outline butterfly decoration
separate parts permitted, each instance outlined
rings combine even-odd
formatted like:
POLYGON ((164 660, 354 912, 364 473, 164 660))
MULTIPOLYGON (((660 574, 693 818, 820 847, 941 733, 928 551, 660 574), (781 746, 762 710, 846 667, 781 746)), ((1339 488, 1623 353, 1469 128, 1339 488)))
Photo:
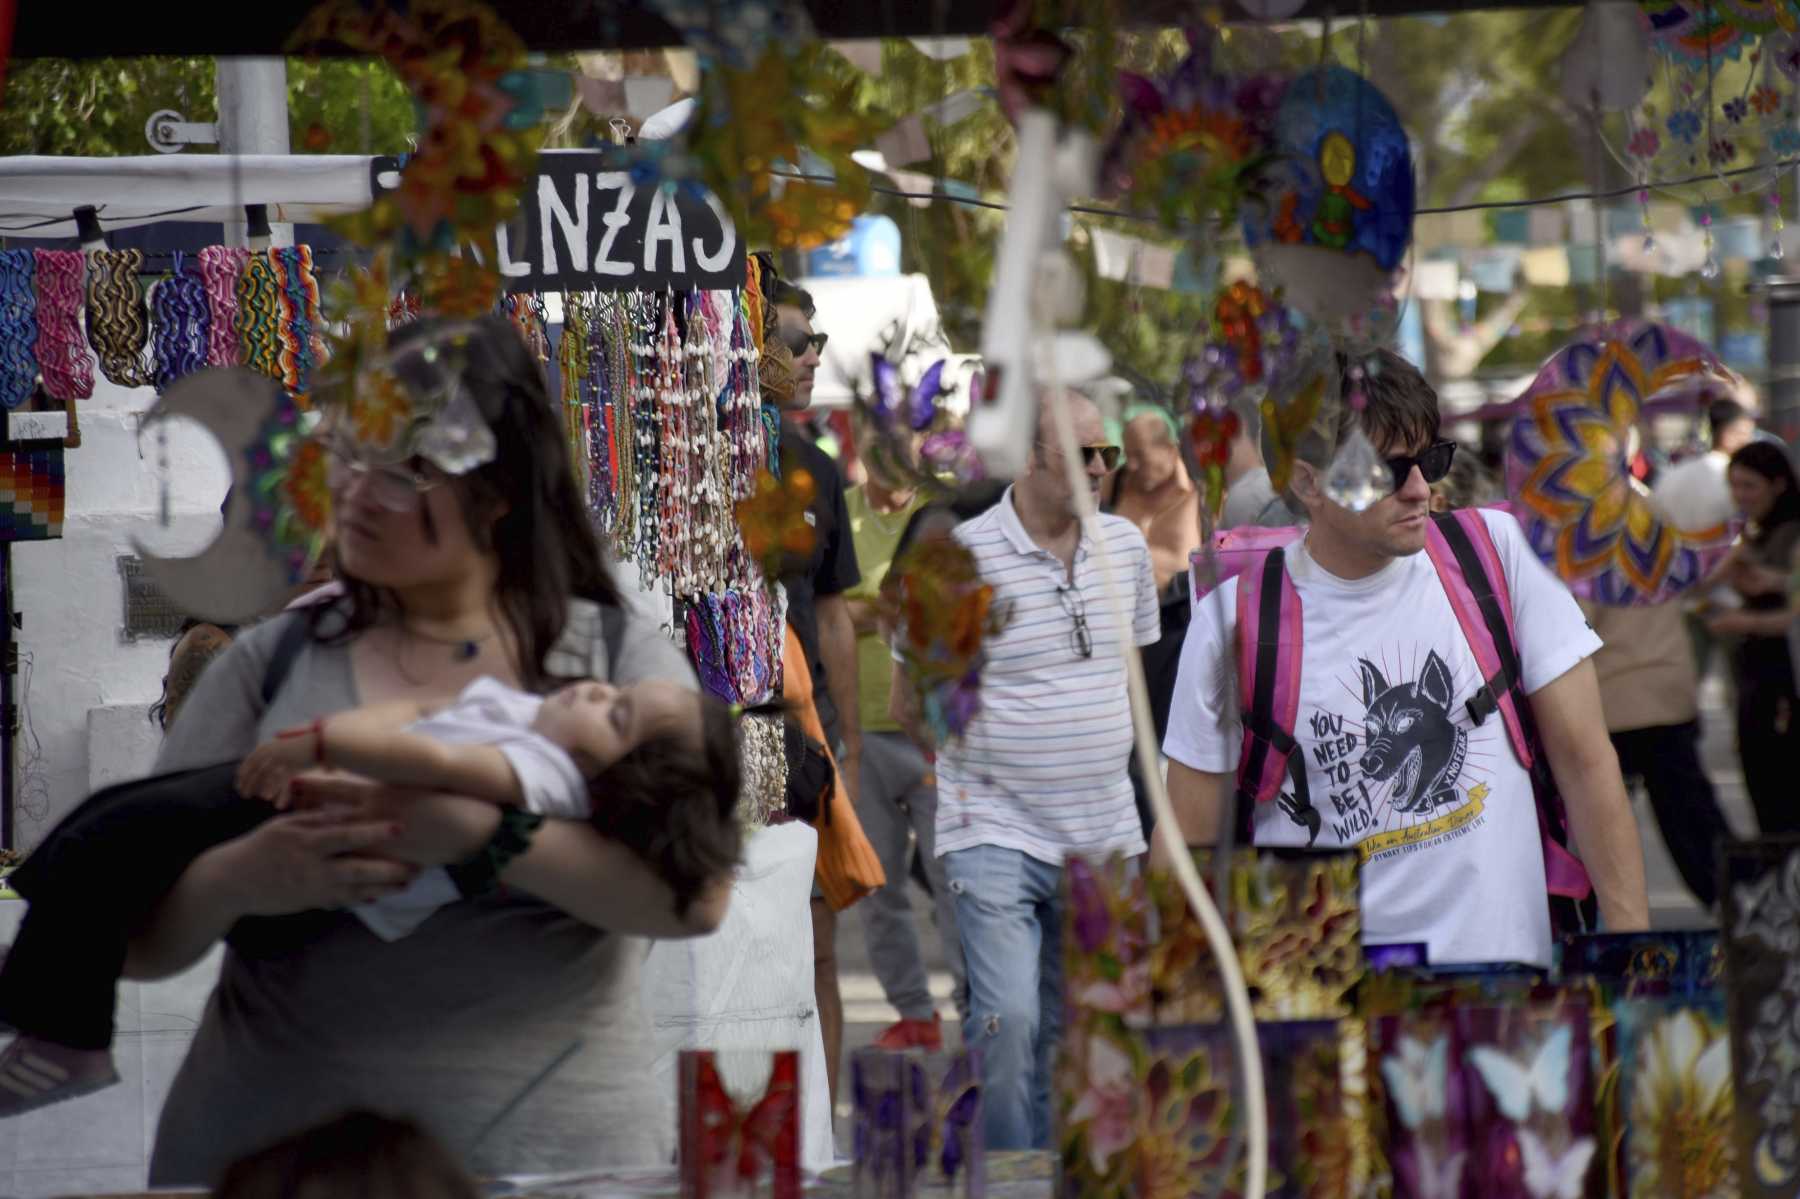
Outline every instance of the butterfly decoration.
POLYGON ((1100 177, 1108 198, 1124 197, 1132 209, 1154 211, 1167 229, 1178 232, 1214 220, 1234 222, 1241 194, 1254 186, 1258 170, 1270 160, 1272 125, 1281 85, 1265 79, 1232 80, 1214 65, 1215 34, 1207 27, 1187 31, 1189 54, 1161 81, 1125 71, 1118 80, 1125 113, 1105 152, 1100 177))
POLYGON ((1587 1175, 1597 1147, 1593 1137, 1570 1138, 1567 1147, 1559 1154, 1552 1151, 1538 1134, 1528 1128, 1521 1128, 1517 1135, 1521 1153, 1525 1188, 1532 1199, 1581 1199, 1585 1192, 1587 1175))
POLYGON ((947 361, 939 360, 929 366, 909 393, 900 384, 898 367, 883 354, 874 351, 870 356, 875 398, 870 406, 870 413, 878 429, 886 433, 898 425, 914 432, 922 432, 931 428, 938 415, 938 400, 949 389, 942 383, 947 361))
POLYGON ((931 1087, 925 1062, 910 1063, 914 1108, 923 1118, 913 1131, 913 1157, 915 1170, 929 1171, 952 1185, 960 1178, 966 1179, 966 1189, 975 1194, 981 1190, 980 1172, 985 1148, 978 1049, 955 1054, 936 1087, 931 1087))
POLYGON ((746 551, 758 563, 765 579, 773 580, 785 573, 783 564, 811 553, 816 533, 807 516, 816 495, 816 485, 810 473, 799 469, 788 470, 779 480, 765 469, 758 469, 754 493, 737 502, 734 510, 746 551))
POLYGON ((1568 1025, 1557 1025, 1530 1052, 1520 1058, 1495 1047, 1477 1044, 1466 1051, 1467 1058, 1504 1116, 1516 1123, 1524 1122, 1535 1108, 1548 1113, 1560 1113, 1569 1103, 1570 1051, 1572 1032, 1568 1025))
POLYGON ((1400 1036, 1398 1056, 1388 1056, 1381 1062, 1381 1073, 1387 1084, 1387 1097, 1398 1113, 1402 1124, 1407 1130, 1416 1130, 1430 1121, 1443 1119, 1445 1115, 1448 1074, 1449 1036, 1443 1033, 1424 1045, 1412 1036, 1400 1036))
POLYGON ((1674 392, 1701 387, 1717 368, 1717 359, 1696 340, 1670 327, 1625 319, 1566 346, 1543 367, 1520 400, 1507 451, 1506 478, 1514 509, 1536 554, 1579 596, 1603 604, 1622 606, 1662 603, 1700 584, 1729 551, 1735 534, 1731 525, 1686 532, 1661 519, 1630 472, 1631 441, 1649 401, 1674 392))
POLYGON ((793 1051, 772 1052, 772 1074, 761 1097, 744 1109, 727 1094, 713 1051, 687 1050, 680 1053, 680 1164, 683 1194, 697 1199, 734 1194, 768 1184, 775 1199, 800 1199, 798 1053, 793 1051))
POLYGON ((357 0, 329 0, 314 7, 291 39, 293 48, 302 52, 328 46, 383 59, 410 89, 424 123, 415 151, 407 157, 398 189, 378 197, 368 210, 339 220, 345 234, 366 245, 392 238, 408 260, 473 244, 493 263, 496 229, 514 214, 542 138, 531 104, 542 91, 529 74, 524 43, 489 6, 477 0, 412 0, 406 6, 370 5, 357 0))
POLYGON ((1409 1150, 1396 1155, 1396 1169, 1399 1175, 1396 1195, 1407 1194, 1412 1199, 1461 1199, 1463 1178, 1469 1154, 1467 1150, 1440 1151, 1428 1141, 1418 1141, 1409 1150))
POLYGON ((951 364, 946 358, 931 363, 910 390, 901 382, 900 369, 880 351, 870 353, 872 396, 855 400, 857 410, 865 416, 871 434, 865 451, 889 479, 931 489, 972 482, 982 477, 981 464, 954 413, 942 402, 953 390, 947 378, 951 364))

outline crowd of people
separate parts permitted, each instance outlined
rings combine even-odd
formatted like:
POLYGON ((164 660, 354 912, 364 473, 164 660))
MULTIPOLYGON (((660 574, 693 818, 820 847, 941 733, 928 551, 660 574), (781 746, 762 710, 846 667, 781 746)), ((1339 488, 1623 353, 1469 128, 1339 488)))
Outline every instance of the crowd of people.
MULTIPOLYGON (((807 912, 825 1081, 835 1101, 844 1032, 835 949, 839 912, 856 906, 872 966, 899 1019, 875 1040, 881 1048, 934 1050, 955 1042, 933 995, 912 901, 926 891, 963 1042, 981 1048, 989 1148, 1046 1147, 1060 1014, 1064 865, 1074 853, 1162 861, 1135 744, 1124 651, 1140 651, 1180 841, 1356 851, 1367 940, 1424 943, 1432 962, 1549 962, 1555 934, 1575 922, 1628 931, 1650 921, 1641 844, 1626 781, 1641 778, 1676 867, 1701 904, 1713 905, 1712 846, 1731 833, 1699 757, 1698 686, 1716 659, 1728 663, 1745 784, 1764 833, 1800 825, 1778 779, 1797 730, 1789 594, 1800 530, 1800 483, 1787 453, 1736 399, 1711 404, 1708 452, 1638 476, 1667 520, 1695 530, 1742 518, 1744 535, 1701 595, 1634 610, 1580 605, 1534 556, 1477 455, 1442 437, 1437 395, 1395 354, 1358 385, 1347 368, 1277 490, 1254 409, 1240 412, 1217 519, 1205 517, 1179 423, 1158 405, 1108 410, 1076 391, 1044 391, 1026 465, 1014 480, 931 496, 881 454, 824 451, 805 419, 829 319, 803 290, 774 279, 770 331, 792 358, 792 387, 780 397, 782 468, 812 475, 811 547, 781 564, 791 648, 786 710, 816 747, 843 819, 801 814, 831 838, 807 912), (958 737, 934 735, 898 662, 883 593, 895 563, 921 538, 954 538, 1008 617, 984 648, 979 713, 958 737), (1393 492, 1360 513, 1335 502, 1325 474, 1340 446, 1359 428, 1383 455, 1393 492), (1189 562, 1209 533, 1251 548, 1197 600, 1189 562)), ((292 1134, 358 1107, 408 1116, 481 1174, 666 1162, 673 1137, 640 1092, 652 1076, 637 938, 703 937, 725 919, 739 855, 737 713, 701 695, 686 658, 622 592, 583 508, 542 370, 497 317, 460 330, 458 369, 496 448, 476 465, 336 463, 332 571, 281 615, 245 629, 199 628, 176 647, 156 778, 100 792, 69 817, 15 875, 33 908, 0 969, 0 1018, 18 1034, 0 1055, 0 1117, 110 1084, 113 982, 172 974, 225 941, 222 975, 158 1123, 151 1181, 261 1194, 254 1177, 299 1152, 292 1134), (103 869, 114 885, 104 904, 68 881, 103 869)), ((324 1134, 345 1143, 395 1131, 358 1116, 324 1134)), ((443 326, 426 319, 396 334, 396 347, 433 345, 443 326)))

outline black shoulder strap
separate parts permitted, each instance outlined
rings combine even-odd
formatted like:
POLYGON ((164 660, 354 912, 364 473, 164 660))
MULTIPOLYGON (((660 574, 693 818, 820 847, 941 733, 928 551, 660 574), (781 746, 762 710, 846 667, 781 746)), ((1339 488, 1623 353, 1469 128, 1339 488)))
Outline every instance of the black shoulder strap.
POLYGON ((1512 691, 1527 740, 1536 741, 1526 697, 1521 693, 1522 667, 1503 606, 1504 600, 1496 591, 1466 530, 1454 513, 1440 513, 1433 517, 1455 559, 1469 592, 1476 600, 1500 665, 1495 677, 1488 679, 1468 702, 1467 707, 1473 723, 1478 726, 1499 707, 1499 696, 1512 691))
POLYGON ((286 622, 277 640, 264 673, 261 690, 262 707, 266 711, 282 688, 297 658, 310 636, 310 622, 305 612, 293 612, 284 617, 286 622))
MULTIPOLYGON (((1263 563, 1250 701, 1242 715, 1252 735, 1246 746, 1247 759, 1240 767, 1238 779, 1261 777, 1269 751, 1282 755, 1295 788, 1295 799, 1299 810, 1312 809, 1305 763, 1299 757, 1292 729, 1281 728, 1275 720, 1275 687, 1281 660, 1281 606, 1285 589, 1290 586, 1285 573, 1285 553, 1279 545, 1268 551, 1263 563)), ((1251 843, 1256 797, 1239 783, 1235 817, 1238 840, 1245 845, 1251 843)), ((1299 652, 1293 646, 1287 652, 1299 652)))
POLYGON ((615 676, 622 656, 626 620, 622 605, 602 603, 599 608, 602 638, 607 657, 607 670, 609 681, 615 676))

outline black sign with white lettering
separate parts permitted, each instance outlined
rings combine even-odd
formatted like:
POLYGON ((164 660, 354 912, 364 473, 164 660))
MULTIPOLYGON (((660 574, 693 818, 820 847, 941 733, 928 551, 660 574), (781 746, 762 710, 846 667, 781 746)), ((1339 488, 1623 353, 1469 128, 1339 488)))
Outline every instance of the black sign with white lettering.
POLYGON ((510 228, 500 229, 500 268, 510 292, 728 289, 743 286, 746 253, 723 206, 709 193, 697 196, 690 187, 637 187, 608 151, 547 151, 539 157, 538 172, 522 198, 521 212, 510 228))

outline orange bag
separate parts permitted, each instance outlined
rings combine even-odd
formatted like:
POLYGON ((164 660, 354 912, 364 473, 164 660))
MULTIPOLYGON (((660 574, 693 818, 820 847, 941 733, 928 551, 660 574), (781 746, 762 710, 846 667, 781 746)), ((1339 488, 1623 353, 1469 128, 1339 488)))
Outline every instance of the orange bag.
POLYGON ((813 699, 811 675, 800 643, 792 628, 784 625, 783 671, 784 675, 783 699, 790 705, 805 734, 823 746, 831 758, 834 783, 829 803, 813 826, 818 832, 816 876, 822 894, 835 912, 844 910, 886 883, 885 873, 860 824, 828 744, 813 699))

